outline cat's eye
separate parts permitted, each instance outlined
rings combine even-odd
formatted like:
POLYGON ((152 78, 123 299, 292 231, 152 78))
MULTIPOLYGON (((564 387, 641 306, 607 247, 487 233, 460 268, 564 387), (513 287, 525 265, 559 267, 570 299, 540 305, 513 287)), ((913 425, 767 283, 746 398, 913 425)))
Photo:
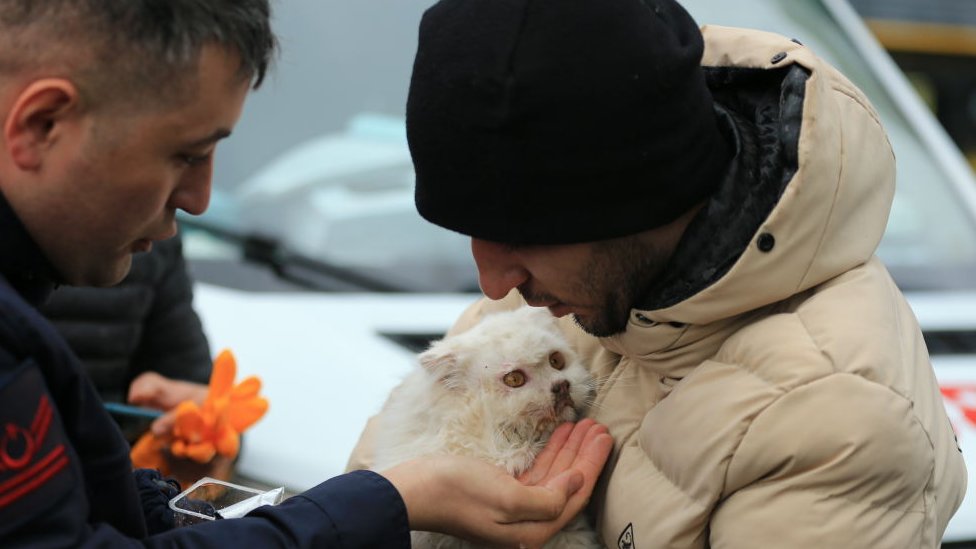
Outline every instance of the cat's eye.
POLYGON ((561 352, 555 351, 550 354, 548 359, 550 366, 557 370, 562 370, 565 366, 565 359, 561 352))
POLYGON ((527 379, 525 374, 520 370, 515 370, 508 373, 503 377, 503 381, 506 385, 510 387, 517 388, 522 386, 526 383, 527 379))

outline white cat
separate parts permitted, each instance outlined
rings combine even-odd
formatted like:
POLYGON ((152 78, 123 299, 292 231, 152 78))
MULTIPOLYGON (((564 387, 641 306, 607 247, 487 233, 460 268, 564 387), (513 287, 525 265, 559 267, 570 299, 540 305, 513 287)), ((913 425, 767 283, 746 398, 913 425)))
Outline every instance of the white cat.
MULTIPOLYGON (((419 365, 393 393, 381 417, 376 436, 375 470, 381 470, 411 458, 434 453, 467 455, 480 458, 503 467, 515 476, 528 469, 556 426, 563 422, 576 420, 592 397, 593 385, 592 379, 557 327, 555 319, 546 309, 525 307, 517 310, 489 315, 468 331, 433 343, 430 348, 419 356, 419 365)), ((581 515, 550 541, 546 548, 575 549, 603 547, 581 515)), ((412 532, 412 545, 419 548, 469 548, 475 545, 449 536, 426 532, 412 532)))

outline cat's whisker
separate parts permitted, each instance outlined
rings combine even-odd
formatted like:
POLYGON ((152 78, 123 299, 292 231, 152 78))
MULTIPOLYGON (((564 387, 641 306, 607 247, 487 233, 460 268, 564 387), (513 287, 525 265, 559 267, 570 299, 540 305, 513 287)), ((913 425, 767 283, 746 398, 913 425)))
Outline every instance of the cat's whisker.
POLYGON ((590 412, 597 411, 601 411, 605 409, 603 403, 589 403, 587 406, 587 417, 591 416, 590 412))
POLYGON ((597 392, 601 392, 606 386, 611 385, 614 387, 627 388, 642 386, 644 385, 639 382, 637 375, 621 376, 614 378, 612 374, 608 374, 594 379, 592 384, 597 392))

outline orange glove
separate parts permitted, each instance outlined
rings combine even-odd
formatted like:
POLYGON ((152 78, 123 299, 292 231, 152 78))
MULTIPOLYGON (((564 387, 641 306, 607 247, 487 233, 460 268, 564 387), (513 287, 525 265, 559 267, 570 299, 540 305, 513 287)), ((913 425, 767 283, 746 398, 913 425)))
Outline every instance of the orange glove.
POLYGON ((209 385, 208 393, 201 407, 191 400, 181 402, 176 408, 172 434, 169 440, 162 439, 148 432, 134 445, 130 455, 135 467, 157 468, 166 473, 165 461, 162 452, 168 441, 170 454, 178 458, 188 458, 200 463, 208 463, 218 454, 232 460, 237 456, 240 446, 240 434, 261 418, 267 411, 269 402, 258 394, 261 388, 261 380, 253 375, 234 385, 236 374, 236 361, 230 350, 224 350, 215 359, 209 385))

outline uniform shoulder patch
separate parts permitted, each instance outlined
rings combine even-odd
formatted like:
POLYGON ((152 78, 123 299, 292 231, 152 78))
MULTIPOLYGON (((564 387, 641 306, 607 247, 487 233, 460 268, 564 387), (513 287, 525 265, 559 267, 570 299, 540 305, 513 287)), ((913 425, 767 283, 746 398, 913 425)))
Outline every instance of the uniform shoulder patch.
POLYGON ((618 538, 618 549, 635 549, 635 545, 633 524, 629 523, 622 532, 618 538))
POLYGON ((70 490, 73 485, 69 451, 61 424, 40 372, 29 363, 0 378, 0 522, 25 518, 45 509, 59 496, 70 490))

